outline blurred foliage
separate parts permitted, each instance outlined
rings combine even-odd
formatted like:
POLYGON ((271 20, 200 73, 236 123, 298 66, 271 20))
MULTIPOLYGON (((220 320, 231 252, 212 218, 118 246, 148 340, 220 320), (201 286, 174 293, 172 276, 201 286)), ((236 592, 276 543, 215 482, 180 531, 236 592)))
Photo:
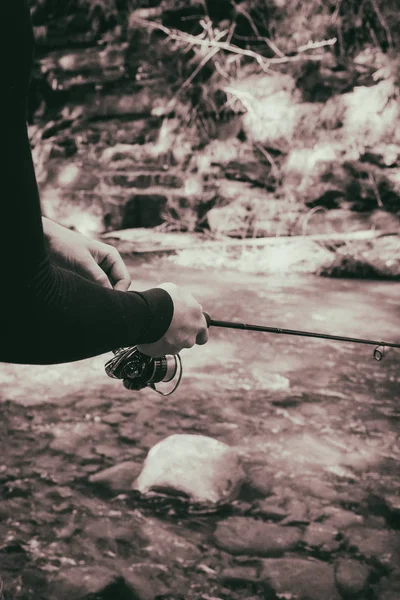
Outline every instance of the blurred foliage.
POLYGON ((232 41, 241 45, 259 45, 267 35, 284 52, 293 52, 298 45, 327 37, 334 36, 338 38, 338 51, 344 54, 353 54, 365 45, 371 43, 378 46, 385 51, 397 48, 400 40, 400 14, 398 0, 309 0, 303 3, 296 0, 187 0, 183 2, 148 0, 29 0, 36 19, 43 22, 54 17, 81 12, 91 15, 98 14, 110 25, 118 21, 128 13, 138 8, 147 8, 161 5, 165 12, 167 19, 175 19, 175 24, 196 30, 196 20, 192 17, 197 15, 197 25, 200 18, 208 15, 212 22, 217 25, 222 22, 231 29, 232 41))

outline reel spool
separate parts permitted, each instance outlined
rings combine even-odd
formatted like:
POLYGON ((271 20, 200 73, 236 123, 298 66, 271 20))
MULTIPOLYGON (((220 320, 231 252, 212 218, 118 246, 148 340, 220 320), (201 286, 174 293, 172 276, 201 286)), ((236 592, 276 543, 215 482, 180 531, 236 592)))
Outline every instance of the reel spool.
POLYGON ((183 372, 181 359, 179 355, 166 355, 156 358, 147 356, 142 353, 135 347, 121 348, 114 351, 115 356, 106 363, 105 368, 106 373, 109 377, 122 380, 125 388, 131 390, 140 390, 148 386, 162 396, 168 396, 174 392, 180 384, 183 372), (166 392, 156 388, 156 383, 168 383, 173 381, 175 380, 174 386, 170 391, 166 392))

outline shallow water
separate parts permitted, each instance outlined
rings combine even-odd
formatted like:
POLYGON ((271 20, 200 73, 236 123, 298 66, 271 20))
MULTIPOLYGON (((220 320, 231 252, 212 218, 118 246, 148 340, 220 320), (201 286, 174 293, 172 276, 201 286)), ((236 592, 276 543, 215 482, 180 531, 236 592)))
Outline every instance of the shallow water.
MULTIPOLYGON (((104 374, 104 365, 110 354, 72 364, 43 367, 0 365, 0 402, 9 399, 2 410, 3 434, 0 450, 6 458, 0 474, 14 471, 24 474, 32 489, 19 492, 8 501, 13 511, 18 510, 18 535, 40 540, 48 562, 50 547, 71 557, 67 560, 99 563, 109 551, 113 567, 137 560, 148 552, 151 560, 167 565, 169 548, 163 549, 164 530, 159 533, 150 513, 140 527, 154 542, 149 551, 137 542, 135 547, 118 546, 111 532, 109 543, 95 538, 110 507, 116 512, 118 522, 129 529, 135 507, 114 498, 112 505, 89 494, 83 482, 89 473, 125 460, 143 461, 150 446, 172 433, 199 433, 212 436, 237 447, 250 473, 261 472, 263 484, 270 487, 276 498, 292 499, 304 505, 314 518, 325 506, 339 506, 354 510, 380 527, 388 526, 385 498, 399 496, 400 351, 386 351, 382 363, 374 360, 372 346, 264 333, 211 328, 209 344, 181 352, 184 371, 181 385, 173 395, 164 399, 150 390, 130 392, 104 374), (81 527, 80 542, 54 533, 67 527, 68 513, 51 515, 46 494, 56 485, 69 487, 81 527), (102 421, 119 410, 116 424, 105 427, 102 421), (92 530, 88 525, 90 510, 95 521, 92 530), (97 444, 106 447, 100 452, 92 450, 97 444), (51 446, 54 434, 59 441, 51 446)), ((151 262, 129 261, 135 289, 145 289, 167 280, 189 288, 212 318, 388 341, 400 342, 400 283, 332 280, 306 276, 265 277, 225 271, 204 271, 181 268, 164 258, 151 262)), ((199 545, 205 544, 214 566, 230 564, 226 553, 218 554, 207 540, 219 516, 207 515, 180 520, 179 536, 199 545)), ((233 510, 243 515, 254 500, 250 492, 233 510)), ((193 546, 180 549, 184 557, 196 552, 193 546)), ((389 526, 399 528, 398 519, 393 519, 389 526)), ((214 597, 238 597, 215 592, 214 597)), ((7 531, 0 518, 0 535, 7 531)), ((194 592, 188 598, 208 597, 194 592)), ((209 589, 202 579, 200 589, 209 589)), ((112 517, 105 526, 112 528, 112 517)))
MULTIPOLYGON (((179 389, 169 399, 162 399, 149 390, 137 394, 124 390, 119 382, 110 380, 105 376, 103 366, 110 354, 73 364, 44 367, 2 365, 0 369, 1 396, 32 405, 48 400, 69 403, 73 395, 83 397, 97 395, 147 401, 159 410, 161 404, 171 410, 188 409, 201 419, 202 431, 238 445, 246 456, 257 461, 267 459, 286 472, 312 472, 320 476, 340 467, 358 470, 377 468, 386 457, 397 454, 396 437, 400 415, 400 351, 387 349, 382 363, 373 359, 373 346, 265 333, 232 330, 212 327, 208 345, 182 351, 184 375, 179 389), (216 418, 219 425, 218 435, 214 430, 216 418)), ((130 260, 129 265, 135 289, 145 289, 163 281, 172 281, 190 290, 212 318, 388 341, 400 342, 400 283, 329 279, 294 275, 267 277, 217 270, 208 272, 180 267, 163 258, 149 263, 130 260)), ((166 423, 165 434, 179 431, 172 419, 166 423)))

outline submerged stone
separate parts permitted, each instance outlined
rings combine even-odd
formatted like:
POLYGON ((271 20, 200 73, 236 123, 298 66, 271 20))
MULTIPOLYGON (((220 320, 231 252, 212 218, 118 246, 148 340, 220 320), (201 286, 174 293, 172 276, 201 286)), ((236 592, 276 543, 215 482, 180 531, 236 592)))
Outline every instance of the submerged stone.
POLYGON ((111 597, 118 597, 131 598, 133 597, 123 579, 117 572, 103 566, 95 566, 91 567, 74 567, 67 569, 53 579, 50 583, 50 595, 49 600, 58 600, 62 598, 68 598, 71 600, 90 600, 90 598, 111 597))
POLYGON ((375 594, 378 600, 398 600, 400 597, 400 569, 397 569, 388 576, 381 579, 375 589, 375 594))
POLYGON ((125 492, 130 490, 132 483, 139 472, 140 466, 139 464, 132 461, 125 461, 91 475, 88 480, 92 483, 100 485, 108 489, 113 492, 125 492))
POLYGON ((400 532, 392 530, 354 526, 349 528, 344 532, 345 540, 349 549, 356 552, 368 560, 373 560, 382 565, 387 567, 396 568, 400 563, 400 532))
POLYGON ((234 555, 253 555, 270 557, 280 556, 286 552, 295 549, 301 540, 301 529, 294 527, 282 527, 279 525, 251 518, 243 517, 229 517, 218 524, 217 528, 214 535, 216 543, 219 547, 234 555))
POLYGON ((337 586, 343 598, 358 598, 360 594, 366 591, 371 570, 368 566, 362 564, 356 560, 348 559, 339 559, 335 566, 335 578, 337 586))
POLYGON ((231 501, 236 498, 241 485, 245 479, 245 474, 240 462, 239 455, 235 449, 217 440, 203 435, 181 434, 174 434, 159 442, 149 451, 142 470, 132 487, 144 495, 149 494, 153 496, 157 494, 182 497, 196 503, 208 503, 217 504, 231 501))
POLYGON ((325 525, 330 525, 337 528, 338 530, 342 530, 350 527, 356 525, 363 524, 364 520, 362 516, 348 510, 333 506, 329 506, 324 509, 323 513, 324 521, 323 521, 325 525))
POLYGON ((285 597, 296 598, 296 600, 341 600, 335 585, 333 566, 317 560, 307 560, 294 557, 290 558, 269 559, 263 561, 263 566, 260 578, 264 583, 270 587, 277 596, 281 598, 285 597))
POLYGON ((340 543, 337 539, 338 531, 335 527, 328 523, 311 523, 307 528, 303 539, 307 547, 315 549, 317 548, 324 552, 332 552, 336 550, 340 547, 340 543))

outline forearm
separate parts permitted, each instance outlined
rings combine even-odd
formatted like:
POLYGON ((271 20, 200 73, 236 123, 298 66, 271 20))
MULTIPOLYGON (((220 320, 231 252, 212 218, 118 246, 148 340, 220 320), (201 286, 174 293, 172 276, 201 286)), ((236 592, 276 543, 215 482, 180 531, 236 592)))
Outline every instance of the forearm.
POLYGON ((0 361, 27 364, 52 364, 75 361, 104 353, 120 347, 156 341, 166 332, 172 319, 173 305, 171 298, 164 290, 156 289, 143 292, 121 292, 104 288, 68 271, 45 264, 28 288, 18 290, 9 289, 5 299, 7 308, 1 319, 3 333, 0 345, 0 361))

